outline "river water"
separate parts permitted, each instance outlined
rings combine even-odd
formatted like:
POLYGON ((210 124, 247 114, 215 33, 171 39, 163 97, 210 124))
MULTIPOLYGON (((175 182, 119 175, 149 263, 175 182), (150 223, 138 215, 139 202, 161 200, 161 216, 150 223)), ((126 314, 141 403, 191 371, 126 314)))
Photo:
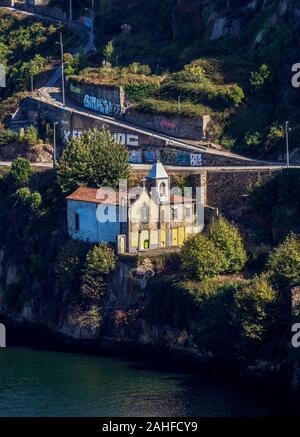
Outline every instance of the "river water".
POLYGON ((218 416, 225 417, 290 415, 289 403, 283 394, 266 394, 260 389, 241 388, 238 384, 216 381, 211 377, 183 373, 165 368, 116 358, 70 353, 41 351, 22 347, 10 347, 0 350, 0 416, 155 416, 203 416, 207 417, 218 416))

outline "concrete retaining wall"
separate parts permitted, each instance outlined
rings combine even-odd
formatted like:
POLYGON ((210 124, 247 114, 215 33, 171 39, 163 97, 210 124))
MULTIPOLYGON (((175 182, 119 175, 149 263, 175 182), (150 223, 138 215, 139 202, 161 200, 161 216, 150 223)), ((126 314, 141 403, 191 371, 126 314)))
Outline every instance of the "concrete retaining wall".
POLYGON ((67 88, 70 95, 79 105, 103 115, 117 116, 123 114, 126 109, 126 101, 124 89, 122 87, 110 86, 96 86, 91 84, 81 83, 76 83, 69 80, 67 84, 67 88))
POLYGON ((85 114, 80 114, 74 111, 68 111, 60 107, 57 107, 45 102, 30 97, 23 100, 19 117, 25 120, 31 119, 33 123, 41 117, 45 118, 49 123, 58 122, 57 130, 59 142, 61 146, 71 138, 75 138, 82 135, 83 131, 95 128, 105 128, 114 134, 117 140, 128 147, 132 154, 141 159, 130 161, 135 162, 153 163, 160 158, 164 164, 175 165, 182 165, 190 168, 194 166, 254 166, 255 162, 228 155, 222 155, 211 153, 207 150, 180 150, 173 146, 168 146, 168 140, 157 138, 150 134, 141 133, 135 128, 120 126, 110 122, 109 118, 102 120, 98 120, 90 116, 89 112, 85 114), (173 156, 174 160, 169 162, 169 156, 173 156))
POLYGON ((161 114, 140 113, 129 109, 124 115, 123 119, 128 122, 133 123, 139 126, 160 132, 164 134, 180 138, 196 140, 203 140, 206 136, 205 132, 210 119, 208 115, 194 119, 192 118, 176 116, 172 116, 161 114))
POLYGON ((210 118, 208 115, 194 119, 175 115, 173 116, 161 114, 141 113, 130 109, 130 103, 126 97, 123 87, 107 86, 99 86, 82 82, 76 82, 69 80, 67 84, 67 89, 70 95, 79 105, 92 110, 101 114, 114 116, 132 124, 168 135, 181 138, 196 140, 202 140, 206 135, 206 131, 210 118))

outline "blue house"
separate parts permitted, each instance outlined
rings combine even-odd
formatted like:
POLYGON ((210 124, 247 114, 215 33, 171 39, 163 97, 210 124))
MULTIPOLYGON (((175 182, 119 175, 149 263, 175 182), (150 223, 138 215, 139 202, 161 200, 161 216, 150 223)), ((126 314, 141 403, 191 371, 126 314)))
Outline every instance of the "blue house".
POLYGON ((119 221, 119 200, 112 197, 112 199, 107 199, 107 193, 102 193, 101 189, 83 187, 79 187, 74 193, 67 197, 67 211, 68 233, 73 239, 93 243, 103 242, 110 243, 116 243, 118 235, 121 233, 121 225, 119 221), (101 214, 103 217, 103 222, 101 219, 101 214), (107 220, 108 216, 112 220, 107 220))

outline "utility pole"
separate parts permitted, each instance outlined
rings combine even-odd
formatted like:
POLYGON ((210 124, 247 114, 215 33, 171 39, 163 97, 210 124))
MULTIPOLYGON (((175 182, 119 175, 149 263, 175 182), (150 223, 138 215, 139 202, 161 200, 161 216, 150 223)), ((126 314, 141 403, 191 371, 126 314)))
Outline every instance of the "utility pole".
POLYGON ((72 0, 69 0, 69 21, 72 21, 73 19, 72 4, 72 0))
POLYGON ((57 167, 56 166, 56 127, 58 124, 58 122, 54 122, 53 127, 53 168, 57 167))
POLYGON ((94 32, 95 22, 95 13, 94 0, 92 0, 92 26, 91 30, 93 37, 93 50, 95 50, 95 36, 94 32))
POLYGON ((60 42, 56 42, 56 44, 59 44, 61 49, 61 73, 62 91, 62 98, 63 106, 65 106, 65 90, 64 71, 64 52, 63 41, 62 32, 60 32, 60 42))
POLYGON ((178 112, 181 112, 181 96, 178 96, 178 112))
POLYGON ((289 127, 289 123, 287 120, 285 124, 286 141, 286 147, 287 163, 287 168, 289 168, 290 164, 289 147, 289 131, 290 131, 289 127))
POLYGON ((95 50, 95 36, 94 32, 95 26, 95 13, 94 0, 92 0, 92 9, 86 8, 84 9, 90 12, 91 16, 91 26, 92 42, 92 47, 94 52, 95 50))

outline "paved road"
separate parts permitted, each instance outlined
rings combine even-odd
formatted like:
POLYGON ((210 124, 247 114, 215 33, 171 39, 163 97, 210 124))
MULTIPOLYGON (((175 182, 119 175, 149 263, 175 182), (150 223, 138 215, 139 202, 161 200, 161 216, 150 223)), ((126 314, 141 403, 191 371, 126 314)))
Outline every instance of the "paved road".
MULTIPOLYGON (((245 166, 221 166, 223 167, 211 166, 192 167, 186 166, 179 166, 165 165, 166 169, 171 172, 174 171, 186 171, 195 172, 203 170, 212 172, 213 171, 217 172, 230 171, 245 171, 258 170, 266 171, 268 170, 273 171, 286 169, 287 167, 280 164, 275 165, 267 165, 245 166)), ((153 165, 150 164, 132 164, 131 167, 137 172, 142 172, 149 171, 153 165)), ((32 163, 31 165, 36 168, 53 169, 53 162, 47 162, 45 163, 32 163)), ((13 161, 0 161, 0 167, 10 167, 13 161)), ((291 166, 288 168, 295 169, 300 169, 300 165, 298 166, 291 166)))
MULTIPOLYGON (((45 162, 41 162, 37 163, 31 163, 32 166, 35 167, 49 169, 53 168, 53 163, 49 162, 43 163, 45 162)), ((12 161, 0 161, 0 167, 10 167, 12 163, 12 161)))

